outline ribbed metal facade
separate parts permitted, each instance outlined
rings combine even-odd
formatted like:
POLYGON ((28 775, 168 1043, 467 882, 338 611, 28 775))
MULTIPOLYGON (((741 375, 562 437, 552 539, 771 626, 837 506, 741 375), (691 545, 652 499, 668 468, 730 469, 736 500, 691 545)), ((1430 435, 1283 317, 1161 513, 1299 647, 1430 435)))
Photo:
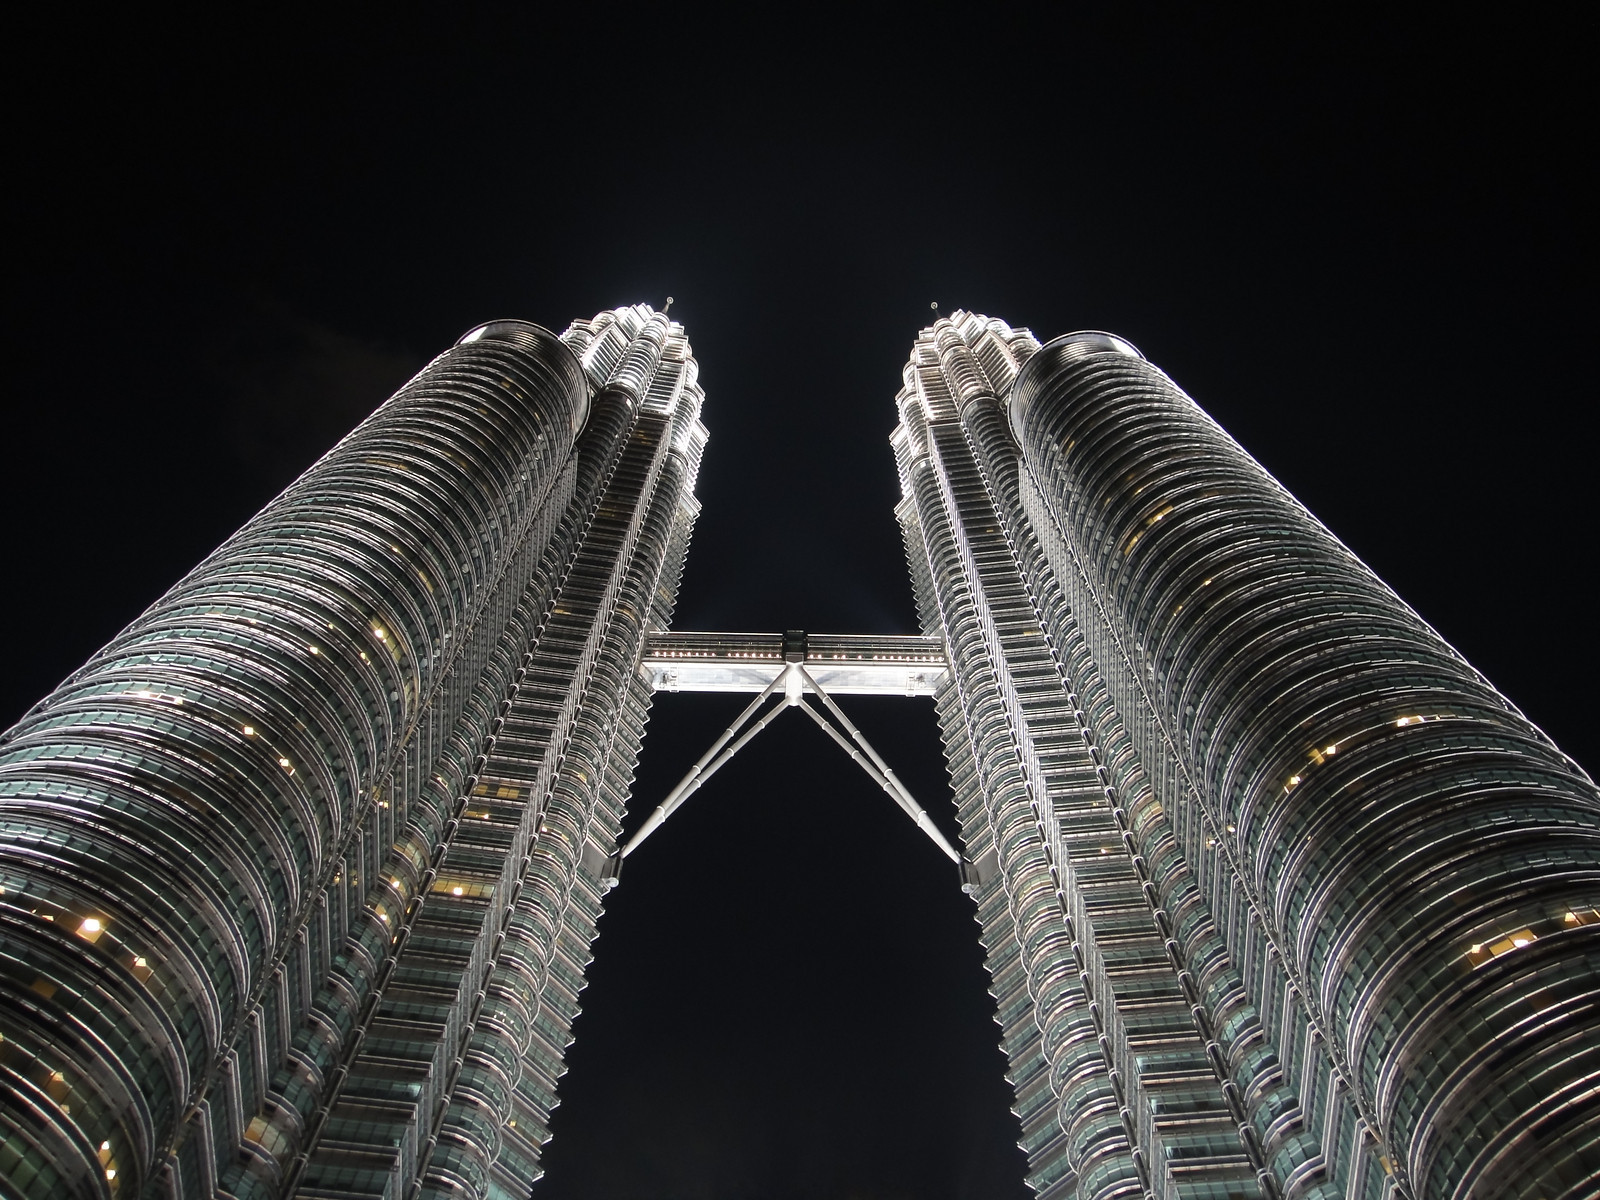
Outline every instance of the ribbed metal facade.
POLYGON ((606 312, 557 336, 523 322, 495 322, 465 335, 0 740, 0 1192, 27 1197, 203 1196, 524 1197, 534 1178, 601 903, 600 868, 615 848, 651 693, 634 670, 646 627, 666 627, 697 506, 691 494, 705 436, 696 366, 680 326, 642 306, 606 312))
POLYGON ((925 633, 945 637, 953 675, 937 701, 1034 1189, 1045 1197, 1592 1197, 1600 1159, 1600 804, 1593 782, 1473 670, 1169 380, 1125 342, 1105 334, 1074 334, 1044 345, 996 320, 959 312, 922 332, 905 372, 895 444, 905 497, 899 509, 925 633))

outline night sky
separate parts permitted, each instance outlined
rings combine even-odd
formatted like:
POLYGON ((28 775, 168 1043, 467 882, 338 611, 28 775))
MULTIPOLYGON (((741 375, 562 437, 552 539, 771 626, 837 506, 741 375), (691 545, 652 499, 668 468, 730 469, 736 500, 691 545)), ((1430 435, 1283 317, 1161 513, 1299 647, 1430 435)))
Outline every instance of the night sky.
MULTIPOLYGON (((1143 349, 1572 756, 1595 767, 1594 463, 1593 23, 1394 25, 1331 8, 1326 23, 1264 27, 1171 17, 1050 17, 973 6, 894 19, 799 8, 755 21, 597 7, 578 16, 393 12, 217 26, 137 14, 10 27, 6 83, 5 553, 9 641, 0 726, 60 680, 432 356, 480 320, 517 315, 557 329, 606 307, 673 296, 701 366, 710 435, 677 629, 914 632, 913 604, 892 509, 899 493, 888 442, 902 363, 933 302, 1000 316, 1045 338, 1084 327, 1114 330, 1143 349)), ((794 714, 775 724, 633 857, 602 923, 539 1200, 1021 1200, 1023 1166, 970 906, 947 862, 817 729, 794 714)), ((845 707, 946 829, 955 829, 930 700, 855 701, 845 707)), ((684 695, 657 702, 635 793, 637 823, 739 708, 741 698, 684 695)))

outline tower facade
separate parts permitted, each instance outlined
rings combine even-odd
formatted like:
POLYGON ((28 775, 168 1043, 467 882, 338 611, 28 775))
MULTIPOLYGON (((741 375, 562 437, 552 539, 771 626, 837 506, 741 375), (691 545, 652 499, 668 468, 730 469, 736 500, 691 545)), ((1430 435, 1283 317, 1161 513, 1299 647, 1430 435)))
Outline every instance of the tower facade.
POLYGON ((1590 1195, 1600 1168, 1600 795, 1586 776, 1128 342, 1100 333, 1073 334, 1045 344, 998 321, 961 311, 921 332, 905 372, 893 442, 904 491, 899 510, 924 633, 945 641, 951 677, 936 698, 975 896, 1034 1188, 1044 1197, 1542 1197, 1590 1195))
POLYGON ((641 305, 575 323, 559 337, 526 322, 500 321, 471 330, 3 736, 0 758, 0 1192, 27 1197, 525 1197, 534 1178, 600 906, 604 863, 614 851, 651 693, 635 670, 646 629, 667 626, 694 516, 693 486, 705 437, 696 364, 680 325, 641 305))
POLYGON ((1600 799, 1594 784, 1131 345, 1104 333, 1072 334, 1044 345, 997 320, 959 312, 921 332, 899 393, 900 519, 922 626, 920 637, 666 633, 694 518, 703 395, 683 328, 643 305, 550 331, 512 320, 472 329, 0 739, 0 1193, 35 1198, 524 1198, 534 1181, 602 901, 626 854, 786 707, 806 714, 954 861, 977 907, 1034 1190, 1047 1198, 1587 1197, 1600 1173, 1600 799), (653 690, 747 691, 757 696, 620 851, 618 839, 653 690), (934 695, 962 829, 959 852, 829 694, 934 695))

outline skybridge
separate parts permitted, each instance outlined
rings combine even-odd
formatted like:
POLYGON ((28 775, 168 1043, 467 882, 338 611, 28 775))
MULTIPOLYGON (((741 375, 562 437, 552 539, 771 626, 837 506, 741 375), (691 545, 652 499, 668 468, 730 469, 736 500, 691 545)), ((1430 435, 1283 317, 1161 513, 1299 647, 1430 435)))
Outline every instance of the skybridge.
POLYGON ((948 668, 943 642, 938 638, 909 635, 829 635, 790 631, 783 633, 656 632, 646 636, 639 669, 656 691, 762 692, 793 662, 800 662, 819 686, 833 695, 882 695, 933 696, 946 677, 948 668))
POLYGON ((976 885, 975 869, 944 836, 902 782, 833 699, 833 695, 934 696, 950 669, 941 639, 914 635, 811 635, 793 629, 782 633, 654 632, 646 635, 638 670, 656 691, 752 692, 757 695, 666 796, 628 843, 610 857, 601 876, 608 889, 619 882, 622 861, 715 773, 787 708, 798 707, 872 779, 961 871, 964 891, 976 885), (760 717, 756 716, 773 696, 778 701, 760 717))

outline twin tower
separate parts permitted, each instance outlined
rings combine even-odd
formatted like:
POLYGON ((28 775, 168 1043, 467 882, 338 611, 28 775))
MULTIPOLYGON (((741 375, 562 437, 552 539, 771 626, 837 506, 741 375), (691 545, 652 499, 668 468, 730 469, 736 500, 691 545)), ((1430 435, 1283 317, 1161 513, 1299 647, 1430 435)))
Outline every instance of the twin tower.
MULTIPOLYGON (((577 322, 559 336, 522 321, 491 322, 464 336, 0 738, 0 1193, 37 1199, 358 1197, 524 1200, 534 1182, 599 912, 619 865, 619 839, 653 690, 698 678, 821 707, 866 747, 827 692, 889 687, 934 693, 962 835, 951 877, 974 897, 1034 1190, 1042 1197, 1482 1199, 1592 1196, 1600 1170, 1600 797, 1593 783, 1134 347, 1102 332, 1039 341, 995 319, 958 312, 921 331, 904 372, 893 446, 921 636, 892 640, 666 634, 694 519, 703 391, 681 326, 639 305, 577 322)), ((870 773, 938 838, 891 770, 867 748, 870 773)))

